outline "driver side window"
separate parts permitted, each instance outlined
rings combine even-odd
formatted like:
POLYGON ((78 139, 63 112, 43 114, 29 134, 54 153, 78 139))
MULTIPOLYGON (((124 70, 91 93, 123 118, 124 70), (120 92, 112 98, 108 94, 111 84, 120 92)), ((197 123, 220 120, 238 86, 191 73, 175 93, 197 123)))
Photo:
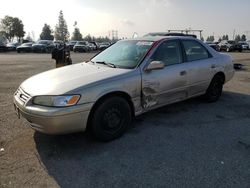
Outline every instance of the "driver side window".
POLYGON ((182 62, 182 59, 180 46, 178 41, 168 41, 164 42, 158 47, 154 53, 151 58, 152 61, 162 61, 165 65, 166 66, 172 65, 174 64, 178 64, 182 62))

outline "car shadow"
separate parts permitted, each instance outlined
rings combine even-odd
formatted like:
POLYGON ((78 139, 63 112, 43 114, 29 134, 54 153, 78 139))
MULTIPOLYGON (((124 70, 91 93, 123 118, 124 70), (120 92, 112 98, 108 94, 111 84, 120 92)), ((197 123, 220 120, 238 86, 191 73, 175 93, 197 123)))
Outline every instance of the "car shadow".
POLYGON ((246 173, 250 166, 248 158, 250 153, 250 149, 240 146, 239 141, 243 143, 250 142, 249 133, 250 129, 249 125, 250 109, 250 95, 228 92, 224 92, 220 100, 215 103, 206 103, 200 98, 191 99, 186 101, 164 107, 147 113, 135 118, 130 128, 124 136, 111 142, 103 143, 95 141, 89 134, 81 133, 59 136, 50 136, 38 133, 33 134, 39 156, 42 163, 50 176, 53 177, 60 187, 157 187, 169 185, 176 187, 183 185, 189 187, 206 185, 210 187, 215 185, 219 187, 223 185, 223 182, 233 182, 235 186, 240 185, 244 185, 244 181, 237 182, 233 181, 242 178, 242 174, 246 173), (227 161, 227 168, 232 170, 225 171, 221 167, 221 161, 227 161), (236 169, 240 177, 234 172, 236 169))

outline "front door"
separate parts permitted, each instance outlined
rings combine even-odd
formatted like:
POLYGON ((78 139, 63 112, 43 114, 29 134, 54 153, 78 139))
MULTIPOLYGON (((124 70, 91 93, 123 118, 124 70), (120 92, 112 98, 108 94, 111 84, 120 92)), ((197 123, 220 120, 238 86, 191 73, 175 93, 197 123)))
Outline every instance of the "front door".
POLYGON ((183 62, 182 53, 179 40, 169 40, 161 43, 155 51, 150 58, 149 62, 156 61, 161 61, 166 65, 163 69, 147 71, 142 70, 142 105, 145 110, 147 110, 161 106, 178 101, 182 100, 187 98, 187 73, 185 64, 181 62, 183 62))

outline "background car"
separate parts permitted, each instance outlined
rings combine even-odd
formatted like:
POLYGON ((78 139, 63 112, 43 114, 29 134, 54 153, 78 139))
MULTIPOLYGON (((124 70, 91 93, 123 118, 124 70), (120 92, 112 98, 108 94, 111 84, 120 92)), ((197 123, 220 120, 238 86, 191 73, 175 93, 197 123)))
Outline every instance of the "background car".
POLYGON ((214 50, 219 51, 219 45, 213 42, 208 41, 204 42, 207 44, 214 49, 214 50))
POLYGON ((249 50, 249 44, 247 42, 243 41, 239 41, 238 44, 241 45, 243 51, 244 50, 249 50))
POLYGON ((242 47, 241 45, 236 43, 236 42, 232 40, 230 40, 226 41, 228 40, 224 40, 222 41, 218 44, 219 46, 220 51, 228 51, 226 52, 237 51, 242 52, 242 47))
POLYGON ((0 52, 4 52, 8 50, 7 49, 6 44, 5 44, 1 42, 0 43, 0 52))
POLYGON ((24 43, 17 47, 16 49, 18 53, 23 52, 32 52, 32 46, 33 42, 27 42, 29 43, 24 43))
POLYGON ((76 41, 78 42, 74 45, 73 50, 75 52, 86 52, 90 51, 90 47, 88 46, 88 42, 86 41, 76 41))
POLYGON ((67 46, 69 46, 70 51, 73 51, 74 45, 78 42, 73 40, 71 42, 70 40, 67 44, 67 46))
POLYGON ((99 49, 102 50, 106 49, 107 48, 111 45, 109 42, 104 42, 100 43, 99 49))
POLYGON ((90 41, 92 42, 88 42, 94 44, 95 48, 95 50, 99 50, 99 48, 100 46, 98 42, 90 41))
POLYGON ((88 43, 88 47, 90 48, 90 51, 92 51, 96 50, 96 46, 92 43, 88 43))
POLYGON ((16 48, 21 45, 19 44, 21 43, 16 43, 18 42, 14 43, 16 42, 12 43, 8 43, 6 46, 8 51, 16 51, 16 48))
POLYGON ((55 41, 53 43, 55 48, 57 48, 64 45, 64 42, 60 40, 55 41))
POLYGON ((51 53, 52 51, 55 47, 55 46, 52 40, 40 40, 38 41, 32 45, 32 51, 35 52, 51 53))

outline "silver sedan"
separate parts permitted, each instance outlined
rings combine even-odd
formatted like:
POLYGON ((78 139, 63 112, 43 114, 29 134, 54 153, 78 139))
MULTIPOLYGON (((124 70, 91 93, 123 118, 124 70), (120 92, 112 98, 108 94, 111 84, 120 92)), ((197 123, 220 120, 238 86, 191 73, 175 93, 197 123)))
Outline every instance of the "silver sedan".
POLYGON ((88 62, 81 63, 48 71, 34 76, 24 81, 17 90, 14 95, 14 105, 18 116, 23 116, 30 124, 32 128, 40 132, 51 134, 62 134, 87 130, 91 131, 96 138, 103 141, 108 141, 121 136, 126 130, 131 121, 132 117, 162 106, 184 100, 193 97, 204 95, 209 102, 214 102, 218 100, 222 93, 223 84, 230 80, 234 74, 234 70, 231 57, 217 52, 207 45, 196 39, 188 37, 159 37, 150 37, 119 41, 94 57, 88 62))

